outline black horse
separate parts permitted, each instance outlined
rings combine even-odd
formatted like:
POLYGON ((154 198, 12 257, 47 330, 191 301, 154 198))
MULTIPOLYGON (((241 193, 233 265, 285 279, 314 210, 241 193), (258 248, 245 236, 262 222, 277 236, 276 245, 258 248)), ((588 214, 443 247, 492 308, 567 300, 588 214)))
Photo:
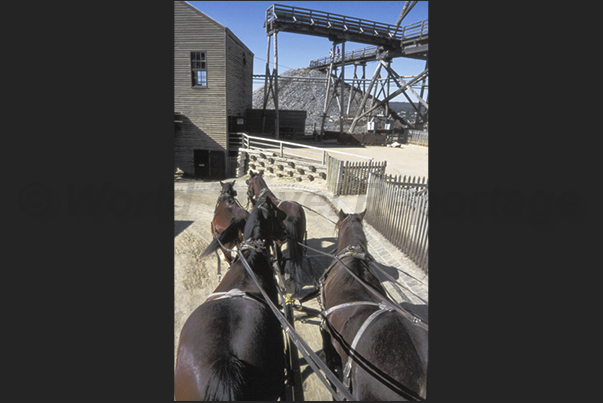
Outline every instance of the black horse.
POLYGON ((335 261, 325 272, 321 280, 321 298, 325 320, 321 331, 327 363, 334 372, 338 373, 356 400, 424 400, 426 393, 427 352, 427 331, 387 305, 387 301, 392 304, 380 282, 368 269, 370 257, 362 224, 365 212, 358 214, 346 214, 340 210, 337 226, 338 234, 337 255, 341 262, 335 261), (373 289, 372 293, 347 271, 343 264, 373 289))
MULTIPOLYGON (((182 328, 179 341, 175 374, 175 400, 231 401, 236 400, 276 400, 282 395, 285 369, 283 333, 280 325, 255 283, 246 270, 241 260, 237 260, 232 265, 214 292, 189 317, 182 328)), ((267 248, 270 242, 285 236, 282 224, 284 213, 277 209, 270 199, 259 199, 246 222, 244 234, 245 241, 241 246, 241 252, 258 278, 261 285, 273 303, 277 304, 277 288, 267 248)))
POLYGON ((303 264, 304 252, 303 248, 300 244, 304 239, 306 232, 306 218, 304 209, 300 204, 294 201, 279 200, 269 188, 263 178, 263 172, 256 174, 250 170, 249 173, 250 177, 246 181, 248 188, 247 194, 250 201, 255 204, 257 198, 262 197, 270 198, 286 216, 283 222, 287 233, 287 249, 283 252, 284 262, 284 271, 286 290, 294 295, 300 296, 301 289, 306 284, 312 284, 312 279, 310 274, 303 271, 303 264))

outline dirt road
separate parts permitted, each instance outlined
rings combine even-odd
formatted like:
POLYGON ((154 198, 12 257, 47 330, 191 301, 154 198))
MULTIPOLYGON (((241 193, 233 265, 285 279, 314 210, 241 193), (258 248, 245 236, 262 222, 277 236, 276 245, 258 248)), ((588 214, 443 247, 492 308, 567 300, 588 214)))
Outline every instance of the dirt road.
MULTIPOLYGON (((199 256, 211 241, 210 227, 214 206, 220 191, 220 184, 216 182, 197 182, 191 181, 175 183, 174 262, 174 366, 180 330, 191 312, 199 306, 218 284, 217 273, 217 260, 214 254, 201 260, 199 256)), ((391 245, 387 248, 387 242, 371 227, 366 225, 366 231, 370 250, 378 261, 387 261, 383 267, 401 281, 407 281, 407 285, 423 299, 427 300, 427 276, 423 273, 399 251, 391 245), (372 245, 386 246, 385 251, 380 255, 371 249, 372 245)), ((336 221, 336 211, 341 207, 346 211, 356 210, 334 200, 329 203, 320 191, 311 189, 297 190, 275 178, 266 178, 268 185, 280 199, 295 200, 336 221)), ((308 246, 326 252, 334 247, 336 239, 333 223, 318 215, 307 211, 308 246)), ((305 400, 331 400, 330 394, 300 355, 305 400)), ((318 327, 319 319, 310 319, 306 323, 296 322, 295 326, 301 336, 317 354, 322 350, 322 343, 318 327)), ((314 278, 318 279, 330 262, 330 259, 310 252, 307 260, 314 278)), ((418 304, 422 303, 413 295, 402 294, 398 291, 392 290, 392 295, 397 301, 418 304)), ((246 190, 244 178, 240 178, 234 183, 241 203, 246 204, 244 197, 246 190)), ((303 304, 314 309, 319 309, 317 300, 303 304)), ((416 312, 426 318, 427 311, 416 312)), ((222 271, 226 271, 226 264, 222 263, 222 271)))
MULTIPOLYGON (((175 293, 174 308, 174 366, 180 332, 184 323, 192 311, 197 308, 218 285, 217 260, 214 254, 201 260, 199 256, 211 241, 210 223, 220 190, 219 182, 183 181, 175 183, 174 289, 175 293)), ((369 251, 387 271, 410 289, 412 293, 403 293, 386 284, 393 298, 400 303, 413 304, 417 314, 427 320, 427 276, 369 225, 364 225, 369 243, 369 251)), ((271 190, 281 199, 298 201, 332 220, 337 221, 336 212, 341 208, 347 212, 360 212, 364 207, 364 199, 360 197, 331 198, 322 185, 316 181, 302 185, 286 183, 281 179, 266 177, 266 181, 271 190)), ((395 163, 388 162, 387 173, 400 173, 409 175, 427 175, 427 147, 405 145, 403 150, 380 147, 376 150, 366 147, 344 150, 351 153, 371 153, 377 161, 387 155, 395 163), (406 169, 403 164, 414 165, 413 170, 406 169), (407 170, 399 172, 395 169, 407 170)), ((310 211, 306 211, 307 221, 307 242, 310 247, 326 252, 334 247, 336 239, 333 223, 310 211)), ((331 401, 332 396, 300 355, 305 400, 331 401)), ((304 323, 296 321, 295 328, 317 354, 322 350, 322 344, 317 319, 312 319, 304 323)), ((330 263, 329 258, 308 252, 307 264, 316 280, 330 263)), ((235 187, 240 202, 245 205, 245 177, 236 179, 235 187)), ((303 304, 314 309, 319 309, 317 300, 303 304)), ((226 264, 222 262, 222 272, 226 271, 226 264)))

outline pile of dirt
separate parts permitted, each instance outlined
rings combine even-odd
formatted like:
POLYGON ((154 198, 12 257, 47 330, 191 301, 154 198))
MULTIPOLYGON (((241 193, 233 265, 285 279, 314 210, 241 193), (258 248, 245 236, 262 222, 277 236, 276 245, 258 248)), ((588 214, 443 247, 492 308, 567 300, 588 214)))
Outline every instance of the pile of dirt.
MULTIPOLYGON (((279 110, 303 110, 307 112, 306 121, 306 134, 312 134, 314 130, 320 131, 322 117, 325 103, 327 71, 322 71, 305 68, 289 70, 279 75, 278 84, 278 96, 279 110)), ((339 101, 330 89, 329 103, 324 128, 328 131, 339 131, 340 126, 339 119, 339 101)), ((364 93, 348 84, 344 84, 344 93, 343 112, 345 117, 347 110, 348 101, 352 90, 352 100, 349 112, 350 118, 355 116, 362 100, 364 93)), ((253 109, 263 109, 264 85, 253 93, 253 109)), ((371 117, 367 117, 360 120, 353 132, 362 133, 366 131, 366 123, 371 117)), ((274 97, 270 96, 267 105, 267 109, 274 109, 274 97)), ((372 106, 373 98, 370 94, 365 107, 365 111, 372 106)), ((352 120, 347 118, 344 122, 344 131, 348 131, 352 120)), ((384 107, 378 107, 371 115, 384 114, 384 107)), ((337 94, 341 93, 339 86, 337 86, 337 94)))

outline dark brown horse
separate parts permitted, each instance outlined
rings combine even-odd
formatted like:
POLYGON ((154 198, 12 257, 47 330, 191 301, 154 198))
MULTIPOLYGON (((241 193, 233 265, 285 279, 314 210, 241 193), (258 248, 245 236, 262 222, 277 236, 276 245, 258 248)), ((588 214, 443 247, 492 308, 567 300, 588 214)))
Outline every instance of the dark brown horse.
MULTIPOLYGON (((215 206, 214 216, 210 224, 211 232, 214 239, 201 256, 205 256, 214 250, 218 258, 218 265, 220 265, 220 260, 217 252, 218 248, 222 251, 228 264, 232 265, 233 259, 230 251, 243 241, 243 232, 249 213, 243 208, 239 204, 236 199, 237 192, 234 188, 235 179, 232 182, 220 183, 222 189, 215 206), (233 238, 230 233, 238 235, 233 238)), ((220 272, 220 266, 217 271, 220 272)))
POLYGON ((357 400, 424 400, 426 393, 427 350, 427 331, 389 307, 383 301, 390 302, 381 283, 368 269, 370 257, 362 224, 365 212, 358 214, 347 214, 339 210, 337 254, 341 262, 334 261, 321 278, 321 299, 325 317, 321 333, 328 366, 337 373, 336 368, 340 368, 342 381, 357 400), (342 263, 372 288, 372 293, 346 270, 342 263))
POLYGON ((269 188, 263 178, 263 172, 256 174, 250 170, 249 173, 250 177, 246 181, 248 188, 247 194, 249 199, 253 204, 258 197, 268 197, 275 203, 278 208, 286 214, 284 223, 287 234, 287 249, 283 251, 284 265, 284 274, 287 291, 299 296, 300 291, 305 284, 312 284, 311 276, 303 270, 304 249, 299 243, 303 242, 306 231, 306 218, 304 209, 300 204, 294 201, 287 201, 279 200, 269 188))
MULTIPOLYGON (((284 385, 284 371, 285 367, 283 333, 279 322, 264 299, 256 284, 246 270, 241 260, 236 260, 214 291, 189 317, 182 328, 179 341, 175 374, 175 400, 231 401, 236 400, 275 400, 281 396, 284 385)), ((285 215, 268 199, 261 199, 254 207, 245 226, 245 242, 241 247, 241 252, 257 277, 261 285, 273 303, 278 304, 276 284, 267 248, 271 241, 285 236, 282 224, 285 215)))

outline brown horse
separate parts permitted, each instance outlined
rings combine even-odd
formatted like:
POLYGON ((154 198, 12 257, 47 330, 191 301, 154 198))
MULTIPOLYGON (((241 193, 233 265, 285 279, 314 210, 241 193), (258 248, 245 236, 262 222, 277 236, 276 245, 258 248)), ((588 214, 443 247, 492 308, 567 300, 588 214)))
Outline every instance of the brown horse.
POLYGON ((323 307, 323 346, 328 364, 334 372, 342 368, 341 378, 356 400, 424 400, 426 393, 427 350, 427 331, 387 305, 388 298, 381 283, 368 269, 370 257, 362 224, 366 210, 359 214, 345 214, 341 209, 336 227, 338 231, 337 255, 341 262, 335 260, 321 277, 321 299, 323 307), (372 288, 372 293, 349 273, 342 263, 372 288))
MULTIPOLYGON (((234 188, 235 179, 232 182, 220 183, 222 188, 215 207, 214 216, 210 224, 211 232, 214 239, 201 256, 205 256, 209 253, 214 250, 218 258, 218 265, 220 265, 220 261, 217 250, 219 248, 222 252, 229 266, 233 263, 233 259, 230 251, 243 241, 243 232, 249 213, 243 208, 239 204, 236 199, 237 192, 234 188), (236 237, 230 237, 230 232, 238 234, 236 237)), ((217 271, 220 273, 220 266, 217 271)))
MULTIPOLYGON (((179 341, 175 374, 175 386, 174 395, 176 400, 235 401, 276 400, 281 396, 284 389, 284 375, 285 367, 283 334, 281 326, 256 284, 246 270, 241 260, 236 260, 216 289, 189 317, 182 328, 179 341)), ((278 304, 276 284, 267 248, 273 240, 280 240, 284 235, 282 224, 285 215, 268 199, 259 199, 252 211, 244 228, 245 241, 240 250, 258 279, 261 286, 274 304, 278 304)))
POLYGON ((287 234, 287 249, 283 252, 284 264, 284 274, 287 291, 298 297, 304 284, 312 284, 311 276, 303 271, 304 248, 299 244, 303 242, 306 231, 306 218, 304 209, 300 204, 294 201, 285 201, 279 200, 269 188, 263 178, 263 171, 257 174, 250 170, 249 172, 250 178, 246 180, 248 187, 247 195, 252 204, 260 197, 268 197, 275 203, 279 210, 283 211, 286 215, 284 223, 287 234))

